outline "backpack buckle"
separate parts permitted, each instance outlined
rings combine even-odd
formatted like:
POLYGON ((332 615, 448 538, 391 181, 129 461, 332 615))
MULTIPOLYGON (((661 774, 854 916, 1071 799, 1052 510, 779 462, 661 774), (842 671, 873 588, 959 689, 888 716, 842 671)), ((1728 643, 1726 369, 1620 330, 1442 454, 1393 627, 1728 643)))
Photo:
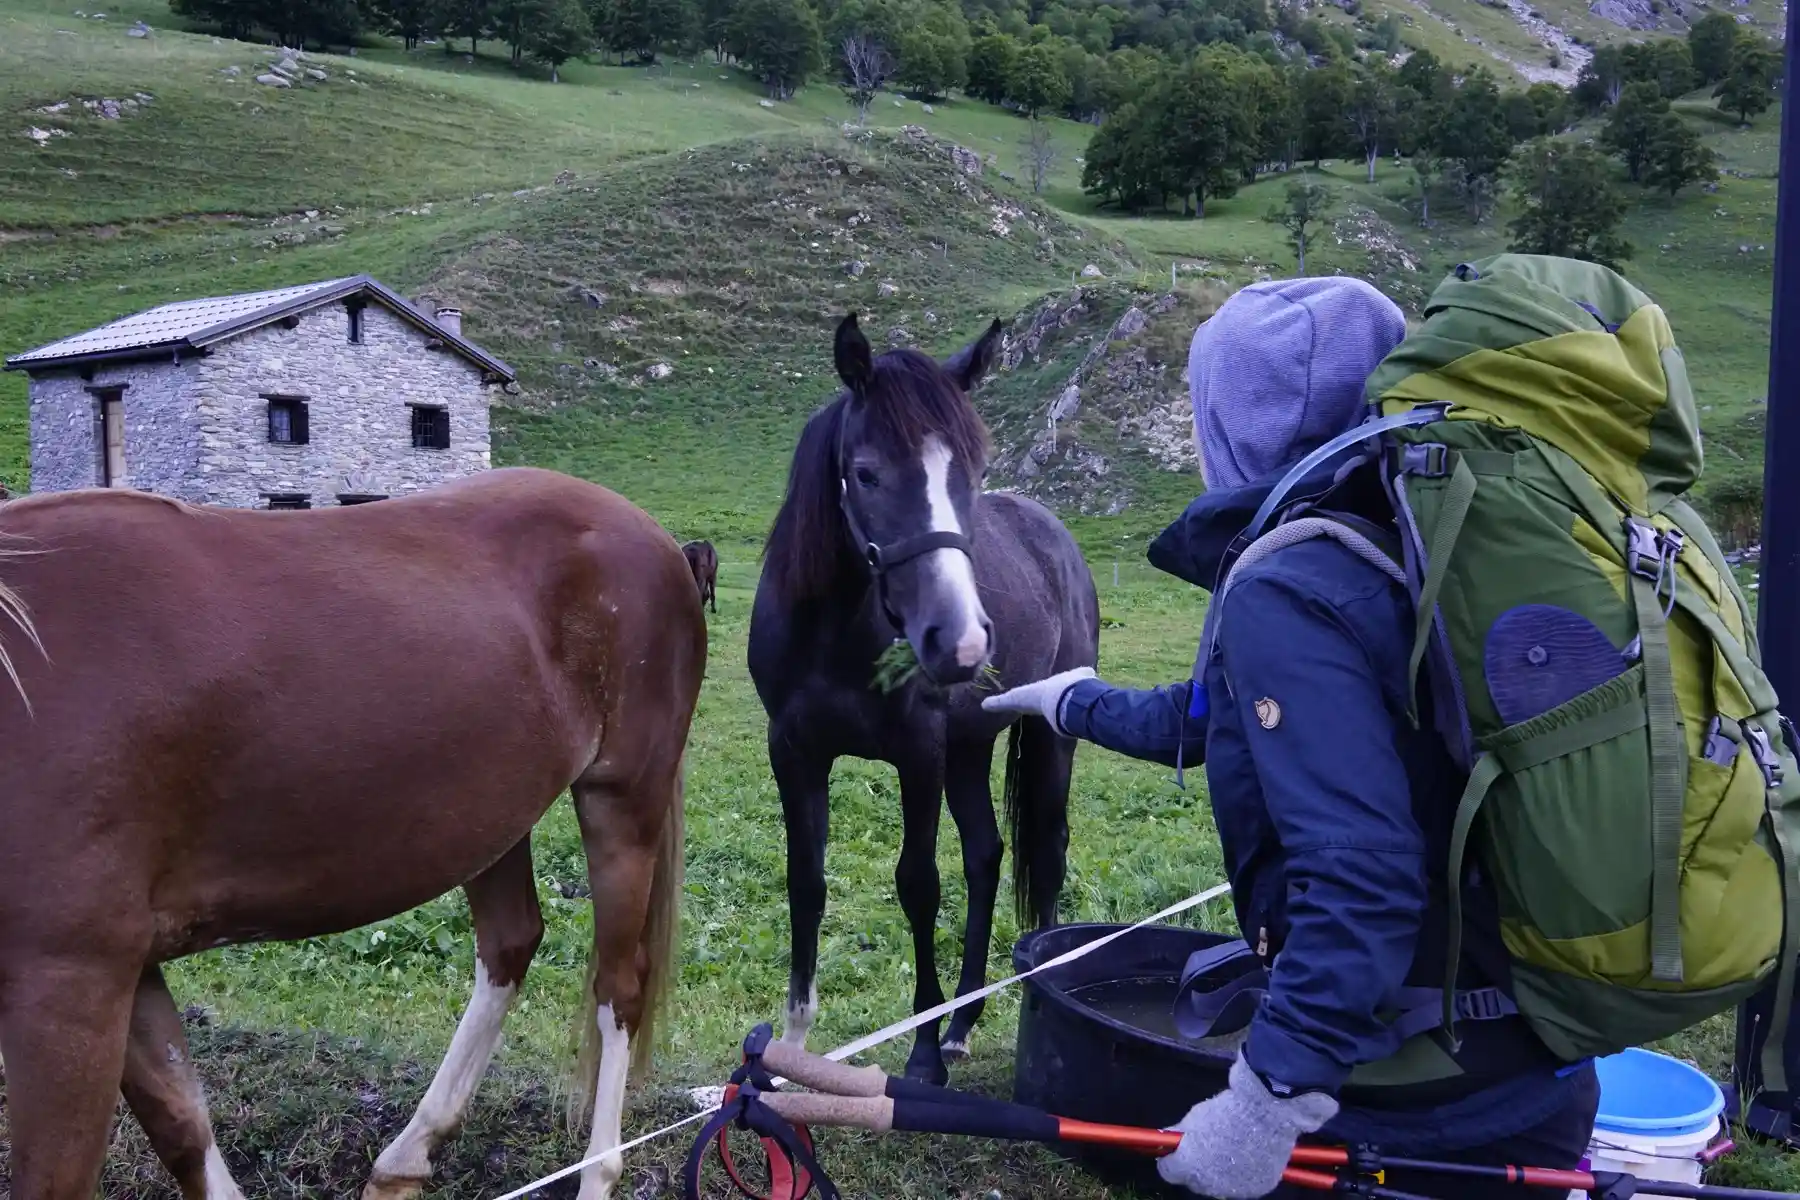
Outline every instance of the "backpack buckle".
POLYGON ((1703 744, 1703 755, 1705 759, 1721 767, 1728 767, 1735 761, 1742 743, 1736 722, 1728 726, 1722 715, 1715 715, 1710 722, 1703 744))
POLYGON ((1455 1009, 1458 1019, 1472 1021, 1486 1021, 1497 1020, 1516 1012, 1516 1006, 1508 1005, 1501 990, 1495 986, 1458 993, 1455 998, 1455 1009))
POLYGON ((1776 788, 1783 780, 1783 770, 1768 733, 1759 725, 1746 723, 1743 728, 1752 758, 1759 768, 1767 788, 1776 788))
POLYGON ((1624 521, 1628 539, 1626 565, 1629 572, 1642 578, 1660 582, 1663 570, 1664 552, 1659 533, 1653 525, 1633 517, 1624 521))
POLYGON ((1449 448, 1446 444, 1428 443, 1405 446, 1402 458, 1402 467, 1405 474, 1428 478, 1441 478, 1449 473, 1449 448))

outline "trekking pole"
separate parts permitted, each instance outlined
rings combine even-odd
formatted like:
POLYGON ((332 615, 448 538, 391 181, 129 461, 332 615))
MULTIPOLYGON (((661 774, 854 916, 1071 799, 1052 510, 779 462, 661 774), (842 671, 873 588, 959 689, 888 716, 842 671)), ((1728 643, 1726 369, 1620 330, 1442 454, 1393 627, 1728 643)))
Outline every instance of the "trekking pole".
POLYGON ((1585 1192, 1602 1200, 1622 1200, 1635 1195, 1686 1198, 1690 1200, 1794 1200, 1795 1193, 1643 1179, 1625 1173, 1570 1170, 1514 1165, 1494 1166, 1411 1159, 1382 1155, 1369 1148, 1315 1147, 1296 1147, 1290 1162, 1300 1166, 1345 1168, 1369 1176, 1392 1170, 1512 1183, 1528 1187, 1585 1192))

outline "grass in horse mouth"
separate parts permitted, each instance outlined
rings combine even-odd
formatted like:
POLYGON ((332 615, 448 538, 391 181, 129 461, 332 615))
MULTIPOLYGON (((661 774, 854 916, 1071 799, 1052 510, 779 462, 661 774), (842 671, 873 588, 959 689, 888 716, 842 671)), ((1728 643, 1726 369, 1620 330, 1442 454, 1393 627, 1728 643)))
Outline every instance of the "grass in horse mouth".
MULTIPOLYGON (((918 673, 921 668, 911 643, 904 638, 895 638, 876 659, 872 686, 889 695, 902 687, 918 673)), ((991 663, 984 663, 973 682, 984 691, 1001 691, 1000 671, 991 663)))

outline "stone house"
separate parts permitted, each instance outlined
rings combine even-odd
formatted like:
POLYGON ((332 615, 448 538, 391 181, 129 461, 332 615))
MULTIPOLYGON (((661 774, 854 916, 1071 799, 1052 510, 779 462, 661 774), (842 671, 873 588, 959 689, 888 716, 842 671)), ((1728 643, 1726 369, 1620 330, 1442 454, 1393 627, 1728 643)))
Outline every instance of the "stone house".
POLYGON ((32 492, 123 485, 195 502, 241 507, 302 508, 361 502, 421 489, 490 466, 489 406, 496 390, 514 383, 513 369, 462 336, 460 311, 449 307, 427 313, 366 274, 271 291, 169 303, 11 357, 4 367, 28 372, 32 492))

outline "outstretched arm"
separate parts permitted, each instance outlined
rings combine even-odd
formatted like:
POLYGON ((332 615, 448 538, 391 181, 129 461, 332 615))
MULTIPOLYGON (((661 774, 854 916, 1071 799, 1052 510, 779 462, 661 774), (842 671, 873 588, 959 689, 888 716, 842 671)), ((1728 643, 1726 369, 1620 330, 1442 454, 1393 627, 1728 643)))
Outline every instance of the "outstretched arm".
POLYGON ((1061 734, 1086 740, 1121 754, 1170 766, 1196 766, 1203 762, 1207 724, 1207 695, 1203 685, 1190 681, 1144 690, 1116 687, 1096 678, 1089 668, 1079 668, 984 699, 984 710, 1042 716, 1061 734))

